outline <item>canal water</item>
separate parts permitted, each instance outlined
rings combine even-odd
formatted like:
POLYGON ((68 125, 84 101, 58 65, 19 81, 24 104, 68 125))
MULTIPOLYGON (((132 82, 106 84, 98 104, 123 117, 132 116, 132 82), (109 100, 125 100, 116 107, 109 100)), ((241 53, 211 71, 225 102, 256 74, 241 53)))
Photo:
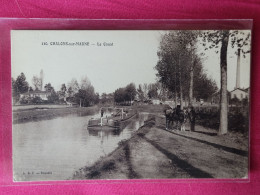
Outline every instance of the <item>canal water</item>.
POLYGON ((88 116, 71 115, 47 120, 23 123, 13 125, 13 163, 14 181, 38 181, 65 180, 70 178, 73 176, 74 172, 85 166, 91 166, 100 158, 109 154, 117 147, 120 141, 130 138, 133 132, 143 125, 148 116, 148 113, 140 113, 139 115, 133 118, 125 128, 119 131, 108 131, 104 130, 100 131, 92 131, 87 128, 89 118, 90 119, 99 116, 99 114, 88 116))

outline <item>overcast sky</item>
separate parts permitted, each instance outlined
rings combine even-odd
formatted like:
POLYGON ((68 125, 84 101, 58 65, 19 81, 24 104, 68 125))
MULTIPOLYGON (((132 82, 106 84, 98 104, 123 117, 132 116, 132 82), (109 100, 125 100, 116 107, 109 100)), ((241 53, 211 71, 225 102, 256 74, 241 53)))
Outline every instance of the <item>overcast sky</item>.
MULTIPOLYGON (((136 84, 151 83, 156 82, 156 71, 154 68, 158 60, 157 53, 161 35, 164 31, 12 31, 11 41, 12 45, 12 77, 15 78, 23 71, 30 85, 32 85, 32 77, 40 74, 41 69, 43 69, 44 75, 44 84, 50 83, 54 86, 55 90, 59 90, 62 83, 67 84, 73 78, 77 79, 79 83, 81 78, 87 76, 94 87, 96 92, 102 93, 104 92, 108 93, 113 92, 119 87, 123 87, 132 82, 136 84), (51 45, 52 42, 67 42, 71 44, 78 42, 89 42, 89 46, 69 45, 51 45), (104 42, 109 43, 113 43, 113 46, 104 46, 104 42), (49 45, 41 45, 45 41, 49 45), (102 46, 97 46, 99 42, 102 46)), ((203 64, 205 70, 217 83, 220 87, 220 76, 219 55, 212 51, 208 51, 204 57, 203 64)), ((228 48, 228 90, 234 89, 236 77, 236 66, 237 58, 234 54, 234 50, 228 48)), ((250 60, 249 55, 245 59, 241 57, 241 87, 249 87, 250 60)))

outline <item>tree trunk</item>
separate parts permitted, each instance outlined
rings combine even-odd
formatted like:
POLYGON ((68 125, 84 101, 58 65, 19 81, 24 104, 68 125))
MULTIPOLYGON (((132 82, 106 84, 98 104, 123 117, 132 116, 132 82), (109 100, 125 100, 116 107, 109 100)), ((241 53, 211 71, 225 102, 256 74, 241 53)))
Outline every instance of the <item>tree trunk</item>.
POLYGON ((182 86, 181 71, 181 58, 180 60, 181 55, 179 55, 179 71, 180 77, 179 75, 180 89, 180 106, 182 110, 183 108, 183 93, 182 86))
POLYGON ((229 32, 230 31, 226 30, 222 32, 222 43, 220 57, 221 75, 221 82, 220 101, 220 120, 219 133, 220 135, 225 134, 228 132, 228 113, 227 94, 227 51, 229 39, 229 32))
POLYGON ((177 86, 176 88, 177 82, 177 68, 175 65, 175 107, 177 107, 177 86))
POLYGON ((194 62, 192 58, 190 69, 190 77, 189 92, 189 106, 193 106, 193 85, 194 71, 194 66, 195 60, 194 62))
MULTIPOLYGON (((183 94, 182 85, 180 82, 180 106, 182 110, 183 108, 183 94)), ((180 79, 181 77, 181 72, 180 74, 180 79)))

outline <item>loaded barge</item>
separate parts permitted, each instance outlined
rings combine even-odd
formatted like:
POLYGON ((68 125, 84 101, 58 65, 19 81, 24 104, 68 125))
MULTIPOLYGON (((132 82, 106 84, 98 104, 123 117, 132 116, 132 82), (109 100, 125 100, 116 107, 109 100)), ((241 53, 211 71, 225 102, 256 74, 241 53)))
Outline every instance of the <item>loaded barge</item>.
POLYGON ((104 116, 103 114, 105 109, 110 109, 111 111, 111 108, 101 108, 101 116, 100 118, 90 119, 88 125, 88 129, 95 130, 118 130, 124 128, 130 121, 130 119, 137 115, 137 112, 132 109, 117 108, 113 108, 113 112, 110 112, 104 116))

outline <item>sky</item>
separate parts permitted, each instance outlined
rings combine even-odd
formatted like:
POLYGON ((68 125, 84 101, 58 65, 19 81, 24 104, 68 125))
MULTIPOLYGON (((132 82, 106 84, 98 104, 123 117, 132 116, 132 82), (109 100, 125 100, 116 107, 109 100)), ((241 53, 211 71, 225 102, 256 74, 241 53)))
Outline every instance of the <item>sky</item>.
MULTIPOLYGON (((60 90, 61 84, 65 83, 66 85, 74 78, 80 82, 80 79, 87 76, 98 93, 109 93, 114 92, 118 87, 123 87, 132 82, 137 85, 145 83, 154 83, 156 80, 156 70, 154 69, 158 60, 157 53, 161 35, 167 31, 68 31, 59 31, 15 30, 11 32, 11 51, 12 77, 16 78, 22 71, 32 87, 32 79, 34 75, 39 76, 42 68, 44 75, 44 84, 51 83, 55 90, 60 90), (71 45, 56 45, 62 42, 66 42, 71 45)), ((219 55, 212 50, 205 52, 203 59, 203 66, 208 75, 215 80, 218 86, 220 86, 220 76, 219 55)), ((228 90, 234 89, 236 77, 236 70, 237 58, 232 49, 228 47, 228 90)), ((245 88, 249 86, 250 58, 248 54, 246 58, 241 58, 241 87, 245 88)), ((200 46, 198 48, 199 52, 204 49, 200 46)))

